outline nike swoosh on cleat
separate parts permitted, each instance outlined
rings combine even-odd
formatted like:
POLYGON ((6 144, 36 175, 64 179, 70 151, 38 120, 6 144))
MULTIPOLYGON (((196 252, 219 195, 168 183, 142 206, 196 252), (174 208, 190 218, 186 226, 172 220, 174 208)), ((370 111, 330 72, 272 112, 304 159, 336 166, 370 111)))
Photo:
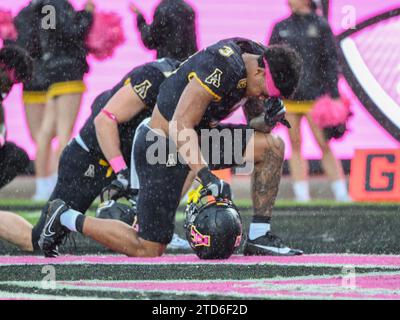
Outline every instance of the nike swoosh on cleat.
POLYGON ((292 251, 291 250, 291 249, 287 247, 281 248, 265 246, 254 244, 252 244, 253 246, 270 251, 275 253, 282 254, 287 254, 292 251))
POLYGON ((46 225, 44 235, 46 237, 50 237, 56 234, 55 233, 55 232, 50 230, 50 226, 54 221, 59 211, 60 210, 61 210, 63 206, 60 206, 55 212, 50 219, 46 225), (48 232, 50 233, 47 233, 48 232))

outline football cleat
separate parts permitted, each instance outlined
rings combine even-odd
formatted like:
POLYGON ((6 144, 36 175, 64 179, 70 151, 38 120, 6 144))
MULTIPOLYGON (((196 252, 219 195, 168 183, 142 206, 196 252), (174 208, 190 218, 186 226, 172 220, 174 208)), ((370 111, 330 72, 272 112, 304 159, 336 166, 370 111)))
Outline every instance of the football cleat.
POLYGON ((191 247, 188 241, 178 236, 180 235, 174 234, 172 239, 170 243, 167 245, 167 249, 174 250, 190 250, 191 248, 191 247))
POLYGON ((291 256, 302 255, 303 251, 295 249, 292 249, 283 244, 283 241, 278 237, 268 232, 264 236, 257 238, 253 240, 248 239, 245 243, 243 255, 247 256, 291 256))
POLYGON ((43 229, 38 243, 46 258, 47 257, 58 257, 58 247, 62 242, 65 237, 69 232, 61 223, 60 218, 63 213, 70 208, 61 200, 57 199, 50 202, 47 209, 46 223, 44 229, 43 229))

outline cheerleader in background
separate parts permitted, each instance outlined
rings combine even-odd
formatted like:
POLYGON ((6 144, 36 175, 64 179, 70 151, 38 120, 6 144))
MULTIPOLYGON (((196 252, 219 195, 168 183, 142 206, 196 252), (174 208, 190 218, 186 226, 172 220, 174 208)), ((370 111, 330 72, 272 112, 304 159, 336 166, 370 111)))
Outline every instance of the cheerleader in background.
POLYGON ((49 82, 44 117, 37 138, 38 144, 36 164, 36 193, 33 200, 47 200, 56 182, 56 174, 48 175, 50 165, 48 157, 54 135, 58 137, 59 146, 56 155, 58 165, 59 156, 71 137, 72 132, 80 107, 82 95, 85 90, 83 79, 89 68, 86 59, 88 52, 85 41, 93 21, 94 5, 92 0, 88 1, 83 11, 76 11, 67 0, 39 0, 41 6, 50 5, 54 7, 56 28, 40 28, 39 37, 43 72, 49 82), (54 182, 49 185, 49 180, 54 182))
MULTIPOLYGON (((329 137, 340 137, 344 132, 337 134, 337 126, 328 132, 317 125, 312 115, 312 109, 317 106, 319 112, 323 108, 341 106, 338 88, 338 57, 335 39, 327 20, 316 13, 317 7, 315 2, 310 0, 288 0, 292 12, 291 16, 275 25, 269 44, 287 44, 297 50, 301 55, 304 61, 303 70, 303 75, 299 83, 299 87, 290 101, 285 102, 288 113, 287 118, 292 126, 289 135, 292 148, 292 156, 290 160, 290 167, 296 200, 302 202, 306 202, 310 200, 308 177, 308 167, 307 162, 301 155, 301 132, 300 127, 302 119, 306 118, 313 134, 323 154, 322 162, 325 172, 331 181, 331 187, 336 200, 342 202, 350 201, 342 167, 334 155, 329 145, 329 137)), ((344 112, 344 119, 349 113, 344 112)))
POLYGON ((46 102, 46 94, 49 84, 45 76, 42 71, 43 69, 41 57, 41 50, 39 41, 40 13, 37 8, 38 0, 32 0, 27 6, 22 9, 14 19, 14 23, 18 36, 15 42, 20 47, 25 49, 29 54, 33 60, 33 72, 31 80, 23 84, 23 98, 28 126, 32 140, 37 143, 38 139, 37 138, 44 114, 44 109, 46 102))
POLYGON ((4 112, 2 101, 8 94, 15 83, 26 81, 30 78, 32 71, 32 62, 27 52, 15 46, 6 46, 0 50, 0 189, 8 183, 12 181, 17 175, 24 172, 29 163, 29 158, 25 151, 14 144, 6 141, 6 130, 4 112))
MULTIPOLYGON (((39 6, 40 0, 31 0, 18 14, 13 21, 18 35, 15 41, 16 44, 27 51, 33 59, 33 73, 31 79, 23 84, 23 100, 26 118, 31 138, 36 145, 38 144, 38 137, 44 116, 45 106, 47 99, 47 91, 49 86, 49 82, 43 71, 44 69, 39 39, 40 17, 41 12, 39 6)), ((49 168, 45 175, 50 176, 54 169, 49 168)), ((49 154, 45 155, 47 160, 51 159, 51 150, 49 150, 49 154)), ((52 181, 47 181, 46 185, 52 186, 52 181)), ((12 41, 8 40, 6 43, 12 41)))

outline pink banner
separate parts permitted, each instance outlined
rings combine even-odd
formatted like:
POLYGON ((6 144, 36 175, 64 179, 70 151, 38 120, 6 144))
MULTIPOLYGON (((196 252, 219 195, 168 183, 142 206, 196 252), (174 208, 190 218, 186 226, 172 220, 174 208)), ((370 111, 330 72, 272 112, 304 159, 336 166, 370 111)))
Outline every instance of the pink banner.
MULTIPOLYGON (((203 0, 198 2, 189 1, 197 11, 198 37, 198 43, 201 48, 209 45, 221 39, 230 37, 239 36, 247 37, 265 43, 268 38, 274 23, 288 16, 287 0, 277 0, 272 2, 261 0, 249 0, 245 2, 241 0, 203 0)), ((105 1, 96 0, 97 10, 118 12, 123 19, 127 40, 123 46, 118 49, 112 58, 102 62, 96 61, 89 56, 90 72, 85 79, 88 90, 84 96, 82 106, 74 132, 78 132, 90 112, 90 106, 96 96, 104 90, 111 87, 120 80, 122 76, 134 66, 153 60, 156 54, 144 48, 137 31, 135 21, 128 9, 129 0, 105 1)), ((350 122, 350 131, 342 140, 332 142, 333 151, 341 158, 352 158, 355 149, 364 148, 395 148, 399 146, 398 142, 387 133, 367 111, 353 94, 344 79, 340 85, 344 91, 352 96, 352 107, 354 115, 350 122)), ((353 13, 356 23, 394 7, 399 4, 398 0, 383 0, 378 2, 373 0, 333 0, 330 17, 334 32, 339 34, 349 27, 353 13)), ((14 141, 26 149, 32 157, 35 147, 28 134, 21 98, 21 86, 16 86, 5 102, 9 140, 14 141)), ((303 131, 304 142, 303 153, 307 158, 316 159, 321 157, 320 151, 311 135, 308 126, 304 124, 303 131)), ((0 9, 11 9, 15 15, 21 7, 26 4, 28 0, 0 0, 0 9)), ((151 17, 158 0, 135 1, 143 11, 150 22, 151 17)), ((391 88, 396 100, 400 98, 400 83, 393 83, 391 88)), ((394 78, 400 73, 400 66, 397 59, 391 68, 394 78)), ((277 128, 277 133, 283 137, 289 146, 286 128, 277 128)), ((84 4, 85 0, 75 0, 71 2, 81 9, 84 4)), ((233 121, 242 121, 244 116, 239 112, 233 116, 233 121)), ((360 49, 361 55, 368 55, 368 48, 360 49)), ((373 49, 380 51, 384 52, 385 46, 373 49)), ((288 146, 286 156, 290 158, 290 150, 288 146)), ((400 41, 398 37, 391 42, 397 41, 399 49, 400 41)), ((386 75, 381 72, 378 75, 384 79, 386 75)), ((398 20, 393 22, 400 24, 398 20)))

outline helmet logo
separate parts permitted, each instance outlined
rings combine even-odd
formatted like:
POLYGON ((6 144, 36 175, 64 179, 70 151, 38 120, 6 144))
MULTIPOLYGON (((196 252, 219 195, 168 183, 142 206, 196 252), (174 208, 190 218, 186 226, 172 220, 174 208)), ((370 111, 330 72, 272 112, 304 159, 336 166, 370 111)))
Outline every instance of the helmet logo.
POLYGON ((203 246, 210 247, 211 242, 210 240, 210 236, 206 236, 201 234, 196 228, 193 224, 191 227, 191 238, 192 242, 196 247, 199 246, 203 246))

